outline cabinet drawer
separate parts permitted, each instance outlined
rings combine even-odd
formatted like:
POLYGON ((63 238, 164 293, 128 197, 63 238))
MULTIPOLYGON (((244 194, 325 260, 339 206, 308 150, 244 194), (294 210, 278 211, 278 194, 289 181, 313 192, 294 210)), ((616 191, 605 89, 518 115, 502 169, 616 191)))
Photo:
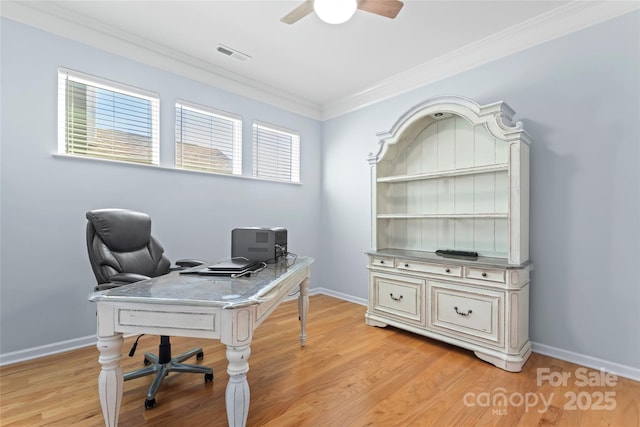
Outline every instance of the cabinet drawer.
POLYGON ((500 323, 503 317, 504 303, 503 293, 490 291, 473 291, 447 284, 431 283, 431 290, 432 306, 431 311, 430 326, 456 332, 478 339, 486 340, 499 344, 503 344, 503 333, 500 323))
POLYGON ((374 257, 370 257, 370 262, 371 266, 379 267, 392 268, 394 267, 394 259, 392 258, 374 257))
POLYGON ((503 283, 505 282, 505 271, 498 269, 485 269, 473 267, 467 267, 466 270, 466 277, 475 279, 484 280, 503 283))
POLYGON ((448 276, 458 277, 462 277, 462 267, 458 265, 435 264, 413 261, 400 259, 396 259, 396 269, 429 273, 448 276))
POLYGON ((420 323, 424 323, 423 297, 425 286, 425 280, 406 278, 398 278, 390 275, 376 274, 371 276, 372 284, 373 310, 376 311, 394 315, 420 323))

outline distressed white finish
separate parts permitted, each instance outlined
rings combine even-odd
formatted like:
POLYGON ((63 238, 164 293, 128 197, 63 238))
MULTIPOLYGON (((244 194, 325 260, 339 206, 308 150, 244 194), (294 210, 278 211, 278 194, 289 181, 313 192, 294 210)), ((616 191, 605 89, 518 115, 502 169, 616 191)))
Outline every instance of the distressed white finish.
POLYGON ((401 117, 389 132, 380 133, 380 150, 370 156, 372 187, 372 250, 369 254, 370 285, 367 323, 378 326, 390 324, 474 350, 479 357, 504 369, 519 371, 531 352, 528 334, 529 238, 529 147, 531 140, 521 123, 512 124, 513 111, 503 101, 483 106, 468 99, 455 96, 444 96, 421 103, 401 117), (479 252, 479 259, 472 261, 438 257, 433 253, 439 249, 453 249, 479 252))
POLYGON ((167 275, 126 286, 92 294, 89 299, 97 303, 99 363, 103 366, 99 378, 99 394, 106 426, 117 426, 124 381, 120 366, 122 339, 122 333, 136 333, 218 339, 227 346, 228 373, 229 377, 225 395, 228 422, 230 426, 246 426, 250 399, 249 386, 246 377, 249 367, 250 346, 254 331, 281 302, 293 291, 299 289, 298 303, 301 326, 300 338, 301 346, 305 346, 306 334, 305 327, 308 308, 308 292, 311 258, 298 257, 294 265, 288 267, 283 264, 271 265, 266 269, 247 278, 238 278, 185 275, 174 272, 167 275))

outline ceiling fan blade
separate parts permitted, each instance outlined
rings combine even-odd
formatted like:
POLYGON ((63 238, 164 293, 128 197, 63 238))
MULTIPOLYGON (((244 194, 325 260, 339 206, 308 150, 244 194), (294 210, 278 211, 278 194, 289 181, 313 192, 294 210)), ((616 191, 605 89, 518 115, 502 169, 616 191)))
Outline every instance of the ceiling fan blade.
POLYGON ((358 3, 358 9, 393 19, 395 18, 404 5, 402 1, 396 0, 359 0, 358 3))
POLYGON ((288 24, 292 24, 314 11, 313 4, 313 0, 305 0, 305 1, 286 15, 282 19, 281 17, 281 22, 288 24))

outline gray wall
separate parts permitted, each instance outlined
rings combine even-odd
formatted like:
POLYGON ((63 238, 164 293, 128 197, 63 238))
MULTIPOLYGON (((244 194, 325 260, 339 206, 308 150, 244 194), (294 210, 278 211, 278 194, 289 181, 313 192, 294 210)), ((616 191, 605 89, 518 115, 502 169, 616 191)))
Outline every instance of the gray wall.
POLYGON ((336 291, 362 298, 367 296, 366 250, 370 247, 370 202, 368 154, 377 150, 376 132, 388 130, 407 109, 431 97, 444 94, 455 94, 472 98, 482 104, 503 100, 516 110, 516 120, 522 120, 534 140, 531 149, 531 258, 535 265, 531 285, 530 319, 532 340, 542 349, 549 347, 640 369, 640 280, 638 276, 640 225, 640 46, 639 13, 632 13, 432 84, 325 122, 323 139, 324 159, 323 190, 323 264, 333 266, 330 272, 322 271, 322 282, 336 291))
POLYGON ((172 258, 190 256, 212 259, 228 255, 230 228, 251 224, 283 225, 290 229, 291 250, 316 257, 311 287, 322 287, 363 300, 367 297, 366 251, 370 248, 370 187, 367 154, 377 149, 376 132, 388 130, 405 110, 433 96, 458 93, 484 104, 505 99, 536 141, 532 144, 531 227, 531 257, 535 264, 531 289, 531 335, 538 348, 548 347, 640 369, 640 284, 635 268, 640 258, 640 129, 640 54, 639 13, 633 13, 328 121, 321 123, 2 19, 1 177, 0 354, 92 335, 95 330, 95 309, 86 299, 93 279, 86 257, 84 238, 84 212, 96 207, 117 206, 148 211, 154 220, 154 230, 172 258), (56 147, 56 70, 59 65, 160 92, 162 163, 170 166, 173 153, 173 101, 182 98, 241 114, 247 126, 255 118, 300 130, 302 138, 302 186, 53 157, 56 147))
POLYGON ((154 233, 162 243, 170 258, 193 257, 212 260, 230 255, 230 230, 234 227, 252 225, 279 225, 289 229, 289 248, 295 253, 313 255, 319 251, 317 225, 320 221, 321 123, 238 96, 56 36, 2 18, 1 75, 1 263, 0 350, 3 354, 95 334, 95 307, 86 300, 95 280, 88 263, 85 244, 85 211, 102 207, 122 207, 147 212, 152 216, 154 233), (161 164, 171 166, 173 159, 175 99, 180 98, 243 115, 244 138, 250 149, 252 120, 257 119, 299 131, 301 136, 301 185, 286 184, 105 162, 54 157, 57 147, 57 69, 59 65, 157 92, 161 99, 161 164))

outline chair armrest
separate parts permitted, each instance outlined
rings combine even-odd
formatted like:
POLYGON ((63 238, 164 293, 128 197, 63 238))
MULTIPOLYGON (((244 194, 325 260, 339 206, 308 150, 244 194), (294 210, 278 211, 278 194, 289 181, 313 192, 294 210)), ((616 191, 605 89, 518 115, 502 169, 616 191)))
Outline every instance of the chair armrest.
POLYGON ((179 267, 181 268, 194 267, 200 265, 205 264, 205 262, 200 260, 192 259, 180 259, 182 260, 178 260, 174 263, 179 267))
POLYGON ((110 282, 116 285, 120 285, 133 283, 151 278, 144 275, 132 273, 118 273, 110 277, 110 282))
POLYGON ((119 287, 123 285, 122 283, 117 283, 107 282, 109 283, 105 283, 97 285, 94 289, 94 291, 101 291, 115 288, 119 287))
POLYGON ((110 277, 110 282, 97 285, 94 289, 96 291, 101 291, 111 289, 122 286, 128 284, 138 282, 144 280, 151 278, 150 277, 143 275, 131 273, 118 273, 110 277))

